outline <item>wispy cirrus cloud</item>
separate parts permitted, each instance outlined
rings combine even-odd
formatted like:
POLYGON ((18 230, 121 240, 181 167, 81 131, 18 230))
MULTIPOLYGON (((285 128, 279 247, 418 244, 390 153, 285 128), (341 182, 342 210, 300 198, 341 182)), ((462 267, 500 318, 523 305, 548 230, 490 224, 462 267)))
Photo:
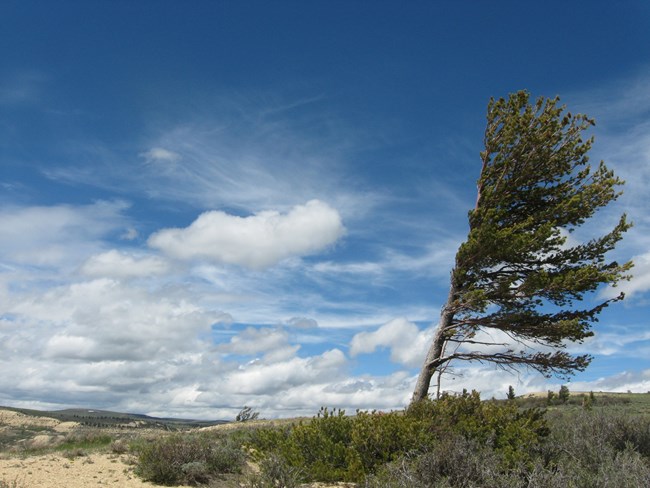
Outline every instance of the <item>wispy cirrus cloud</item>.
POLYGON ((19 71, 11 74, 0 80, 0 105, 11 106, 37 103, 40 99, 43 85, 47 78, 41 73, 34 71, 19 71))
POLYGON ((154 147, 140 154, 140 156, 144 158, 149 163, 155 164, 156 162, 173 163, 178 161, 182 158, 180 155, 172 151, 162 148, 158 147, 154 147))

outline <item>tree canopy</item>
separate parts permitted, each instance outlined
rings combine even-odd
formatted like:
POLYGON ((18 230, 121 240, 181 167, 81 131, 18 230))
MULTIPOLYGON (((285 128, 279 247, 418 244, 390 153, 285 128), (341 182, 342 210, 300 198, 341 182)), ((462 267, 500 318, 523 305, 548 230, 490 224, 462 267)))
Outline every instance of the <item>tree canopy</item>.
POLYGON ((414 402, 427 396, 432 376, 441 371, 453 360, 469 360, 494 363, 503 367, 527 366, 549 376, 555 374, 565 376, 585 369, 591 360, 589 355, 570 355, 565 349, 567 341, 580 342, 593 334, 591 328, 599 313, 611 303, 622 299, 623 295, 588 306, 578 306, 585 296, 603 285, 613 285, 628 277, 632 262, 622 264, 604 259, 606 253, 614 248, 631 225, 623 214, 609 233, 572 245, 567 236, 593 216, 596 211, 618 198, 622 182, 602 161, 592 169, 588 155, 594 137, 583 139, 583 132, 595 123, 585 115, 573 115, 559 104, 559 98, 540 98, 531 103, 529 93, 521 90, 505 99, 491 99, 488 106, 482 163, 475 206, 469 213, 469 231, 467 239, 458 249, 450 280, 450 291, 413 395, 414 402))

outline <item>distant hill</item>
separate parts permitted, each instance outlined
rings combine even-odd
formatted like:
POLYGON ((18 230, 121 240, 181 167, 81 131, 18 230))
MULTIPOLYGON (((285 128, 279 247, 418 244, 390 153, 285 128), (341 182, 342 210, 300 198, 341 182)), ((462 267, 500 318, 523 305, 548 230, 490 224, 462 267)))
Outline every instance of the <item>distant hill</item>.
POLYGON ((44 411, 0 406, 0 408, 13 411, 32 416, 53 418, 62 422, 76 422, 82 425, 101 427, 112 427, 149 428, 169 430, 182 430, 192 428, 206 427, 229 423, 229 421, 221 420, 214 420, 210 421, 202 420, 167 418, 160 418, 139 414, 135 414, 93 409, 83 409, 79 408, 50 411, 44 411))

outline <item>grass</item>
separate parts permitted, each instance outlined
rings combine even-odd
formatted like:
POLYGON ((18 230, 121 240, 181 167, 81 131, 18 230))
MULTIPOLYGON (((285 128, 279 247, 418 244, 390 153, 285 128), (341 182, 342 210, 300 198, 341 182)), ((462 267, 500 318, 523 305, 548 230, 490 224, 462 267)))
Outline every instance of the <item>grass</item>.
POLYGON ((611 412, 618 412, 622 415, 645 416, 650 416, 650 392, 646 393, 615 393, 593 392, 571 392, 566 404, 561 402, 556 397, 549 403, 546 395, 522 396, 515 399, 516 404, 521 408, 545 408, 551 411, 557 410, 578 409, 582 409, 585 403, 591 398, 591 408, 597 410, 606 409, 611 412))

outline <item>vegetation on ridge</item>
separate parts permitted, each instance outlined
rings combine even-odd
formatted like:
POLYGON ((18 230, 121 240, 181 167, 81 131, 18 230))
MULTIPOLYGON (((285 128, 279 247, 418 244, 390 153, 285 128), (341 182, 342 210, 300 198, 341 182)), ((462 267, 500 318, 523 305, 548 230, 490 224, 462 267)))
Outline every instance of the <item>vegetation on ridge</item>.
MULTIPOLYGON (((360 488, 499 487, 536 488, 575 486, 606 487, 650 487, 650 394, 583 394, 571 392, 565 404, 556 398, 549 405, 547 395, 520 396, 510 400, 481 400, 476 391, 456 396, 445 396, 439 401, 426 401, 400 412, 360 412, 348 416, 342 410, 323 409, 312 419, 278 422, 233 422, 227 429, 217 426, 208 429, 173 432, 157 430, 127 432, 123 430, 81 426, 60 437, 60 442, 31 448, 28 437, 56 434, 52 429, 40 427, 31 430, 27 425, 11 427, 0 419, 0 439, 4 455, 27 455, 58 451, 66 456, 84 457, 96 452, 108 452, 116 456, 128 456, 136 475, 158 484, 170 486, 182 484, 220 488, 242 486, 249 488, 296 487, 317 481, 330 482, 348 481, 360 488), (593 397, 592 404, 587 406, 585 399, 593 397), (260 469, 253 471, 248 466, 252 463, 260 469)), ((0 487, 12 486, 8 479, 0 487)))

